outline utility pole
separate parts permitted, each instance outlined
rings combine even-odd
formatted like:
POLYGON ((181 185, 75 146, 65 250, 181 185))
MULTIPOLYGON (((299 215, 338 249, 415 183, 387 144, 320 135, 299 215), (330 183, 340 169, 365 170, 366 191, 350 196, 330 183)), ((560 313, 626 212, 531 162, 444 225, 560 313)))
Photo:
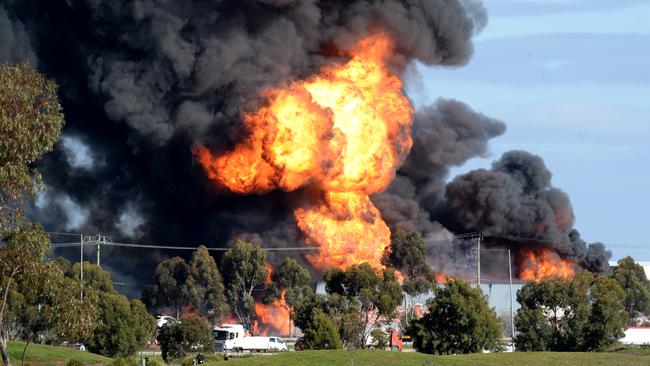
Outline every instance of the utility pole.
POLYGON ((105 242, 105 237, 102 237, 98 235, 97 246, 97 263, 96 263, 99 268, 100 266, 100 257, 102 238, 105 242))
POLYGON ((84 259, 83 256, 84 252, 83 241, 83 234, 80 234, 80 283, 81 285, 80 298, 83 303, 84 294, 83 291, 84 282, 83 269, 83 263, 84 259))
POLYGON ((481 254, 480 248, 481 248, 482 235, 484 235, 480 232, 479 231, 477 242, 477 288, 481 289, 480 288, 481 282, 481 268, 480 264, 481 254))
POLYGON ((512 275, 511 256, 511 252, 509 248, 508 251, 508 258, 509 280, 509 284, 510 302, 510 306, 511 328, 511 336, 513 341, 514 341, 515 333, 514 316, 513 309, 514 308, 513 301, 512 275))

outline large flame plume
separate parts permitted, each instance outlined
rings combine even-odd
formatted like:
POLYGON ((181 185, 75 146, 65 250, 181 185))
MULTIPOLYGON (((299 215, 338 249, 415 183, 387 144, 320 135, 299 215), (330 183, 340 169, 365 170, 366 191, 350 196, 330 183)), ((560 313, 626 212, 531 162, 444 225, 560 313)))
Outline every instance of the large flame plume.
POLYGON ((379 269, 381 255, 390 241, 390 232, 368 195, 385 190, 411 147, 412 106, 402 91, 402 81, 386 66, 393 52, 392 40, 382 32, 360 40, 348 61, 342 64, 324 67, 319 74, 303 81, 296 81, 284 88, 276 88, 263 92, 269 103, 257 111, 242 116, 250 134, 230 152, 217 156, 201 145, 194 152, 209 178, 230 190, 239 194, 263 193, 277 189, 292 191, 306 186, 304 199, 294 213, 297 224, 309 242, 322 248, 319 253, 307 257, 315 268, 345 267, 366 261, 379 269))
POLYGON ((286 291, 281 294, 281 299, 275 299, 271 304, 265 304, 261 302, 255 302, 255 311, 259 323, 257 327, 254 331, 257 334, 267 335, 271 334, 276 335, 289 335, 290 319, 289 308, 286 302, 285 297, 286 291))
POLYGON ((558 254, 547 248, 543 248, 538 250, 526 250, 522 251, 519 278, 528 281, 540 281, 545 278, 556 277, 560 277, 566 279, 570 279, 574 277, 576 272, 576 265, 572 261, 561 258, 558 254))

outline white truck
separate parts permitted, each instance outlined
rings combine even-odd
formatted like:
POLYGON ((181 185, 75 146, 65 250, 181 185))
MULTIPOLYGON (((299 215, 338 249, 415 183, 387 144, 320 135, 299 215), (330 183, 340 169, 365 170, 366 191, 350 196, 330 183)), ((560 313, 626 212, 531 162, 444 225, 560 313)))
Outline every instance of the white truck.
POLYGON ((254 336, 247 335, 242 324, 223 324, 219 327, 214 327, 213 332, 216 342, 216 352, 242 352, 246 351, 253 352, 281 352, 288 351, 287 345, 278 337, 254 336))

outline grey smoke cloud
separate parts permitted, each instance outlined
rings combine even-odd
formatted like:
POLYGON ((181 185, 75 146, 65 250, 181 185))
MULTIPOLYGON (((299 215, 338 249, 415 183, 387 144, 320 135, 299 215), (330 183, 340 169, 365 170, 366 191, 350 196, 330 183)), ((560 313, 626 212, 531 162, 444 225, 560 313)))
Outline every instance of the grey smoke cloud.
MULTIPOLYGON (((571 203, 566 193, 551 185, 551 174, 540 157, 524 151, 509 151, 492 164, 492 168, 475 170, 457 177, 446 187, 446 202, 457 223, 464 229, 470 231, 481 231, 488 235, 537 239, 548 242, 550 247, 565 257, 572 258, 578 263, 593 271, 601 272, 607 269, 607 262, 611 254, 600 244, 586 245, 573 226, 575 220, 571 203)), ((524 248, 530 243, 518 243, 524 248)))
MULTIPOLYGON (((391 66, 402 75, 409 64, 416 61, 429 65, 458 66, 466 64, 473 53, 471 38, 485 26, 488 17, 481 3, 469 0, 347 1, 283 0, 208 1, 204 0, 144 0, 133 2, 106 0, 70 0, 41 2, 9 1, 0 11, 0 40, 13 40, 0 50, 12 63, 33 55, 42 71, 57 80, 66 117, 64 136, 82 141, 94 163, 88 168, 75 162, 75 150, 70 143, 61 143, 39 166, 51 195, 64 195, 89 215, 77 229, 85 233, 104 233, 118 240, 121 235, 145 243, 226 246, 237 235, 248 233, 271 247, 300 246, 304 242, 291 217, 292 196, 278 191, 264 196, 241 197, 213 189, 192 157, 191 148, 196 142, 207 143, 215 152, 227 151, 248 132, 242 128, 241 114, 261 105, 260 90, 313 75, 323 65, 344 61, 340 51, 350 50, 359 38, 379 29, 391 34, 397 47, 391 66)), ((451 233, 463 231, 445 200, 445 189, 450 167, 458 166, 475 156, 486 156, 488 141, 506 132, 504 123, 481 114, 459 101, 441 99, 414 114, 413 149, 388 190, 372 197, 391 228, 422 231, 431 248, 430 264, 443 268, 463 253, 462 245, 452 244, 451 233)), ((125 253, 116 248, 107 263, 127 277, 146 278, 161 254, 147 251, 125 253)), ((54 199, 31 209, 32 218, 41 219, 48 229, 59 229, 66 210, 54 199)), ((561 194, 548 192, 536 199, 547 203, 546 214, 566 205, 561 194)), ((273 253, 272 260, 280 262, 286 253, 273 253)))
POLYGON ((0 6, 0 62, 17 63, 26 61, 36 65, 37 59, 32 47, 31 41, 25 29, 24 25, 21 21, 10 18, 5 6, 0 6))

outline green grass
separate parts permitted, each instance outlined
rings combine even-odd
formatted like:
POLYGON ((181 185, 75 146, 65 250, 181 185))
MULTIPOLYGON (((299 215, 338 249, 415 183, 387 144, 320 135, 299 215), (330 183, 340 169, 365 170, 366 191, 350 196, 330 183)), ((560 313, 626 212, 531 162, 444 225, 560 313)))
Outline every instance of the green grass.
MULTIPOLYGON (((35 344, 30 344, 27 349, 25 360, 30 362, 37 361, 41 364, 46 365, 54 365, 63 364, 72 358, 80 361, 85 364, 101 364, 106 365, 113 361, 109 358, 88 352, 84 352, 66 347, 58 347, 35 344)), ((25 342, 11 341, 8 346, 10 359, 13 365, 19 365, 22 358, 22 354, 25 344, 25 342)))
POLYGON ((521 352, 509 353, 477 354, 453 356, 434 356, 421 354, 413 352, 367 351, 352 351, 341 350, 337 351, 309 351, 293 352, 270 356, 262 356, 228 361, 228 366, 277 366, 353 365, 358 366, 402 365, 407 366, 508 366, 578 366, 582 365, 595 366, 611 366, 650 365, 650 355, 611 353, 525 353, 521 352))

